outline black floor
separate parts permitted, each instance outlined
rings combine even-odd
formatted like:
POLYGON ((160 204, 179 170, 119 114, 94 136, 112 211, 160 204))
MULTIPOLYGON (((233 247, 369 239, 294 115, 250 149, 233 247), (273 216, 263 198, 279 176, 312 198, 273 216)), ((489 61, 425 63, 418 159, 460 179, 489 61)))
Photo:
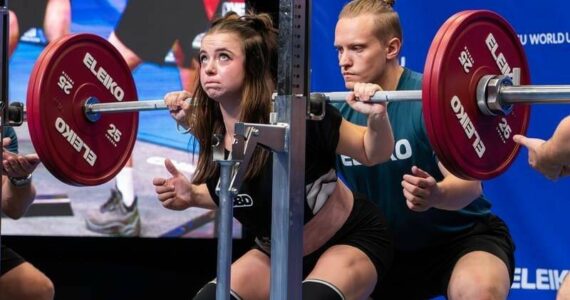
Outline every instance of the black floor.
MULTIPOLYGON (((50 277, 55 284, 57 300, 95 300, 164 299, 191 299, 203 284, 215 277, 216 271, 216 239, 181 239, 85 237, 47 237, 3 236, 1 241, 18 252, 50 277)), ((234 256, 239 255, 249 248, 250 243, 244 240, 234 240, 234 256)))

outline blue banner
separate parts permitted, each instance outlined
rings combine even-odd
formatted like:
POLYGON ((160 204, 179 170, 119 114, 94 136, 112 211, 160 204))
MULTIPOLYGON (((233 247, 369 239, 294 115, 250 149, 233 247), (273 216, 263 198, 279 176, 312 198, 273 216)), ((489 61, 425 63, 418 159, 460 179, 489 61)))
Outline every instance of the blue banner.
MULTIPOLYGON (((570 211, 570 177, 554 182, 549 181, 528 166, 527 151, 523 150, 506 173, 494 179, 484 182, 484 192, 493 204, 493 211, 508 223, 517 247, 515 276, 509 299, 553 299, 561 281, 570 268, 570 235, 566 233, 570 211)), ((430 44, 437 31, 447 18, 462 10, 483 9, 495 11, 504 17, 515 29, 527 55, 533 84, 570 84, 570 60, 566 57, 570 50, 570 23, 567 19, 570 3, 561 0, 551 1, 547 4, 529 0, 511 1, 466 0, 462 1, 397 1, 395 8, 399 13, 402 23, 404 35, 401 64, 422 73, 430 44)), ((335 25, 341 8, 348 1, 338 0, 313 0, 311 43, 311 87, 313 91, 341 91, 345 89, 338 65, 337 53, 333 46, 335 25)), ((545 139, 550 137, 560 120, 570 114, 570 105, 533 105, 528 135, 545 139)))

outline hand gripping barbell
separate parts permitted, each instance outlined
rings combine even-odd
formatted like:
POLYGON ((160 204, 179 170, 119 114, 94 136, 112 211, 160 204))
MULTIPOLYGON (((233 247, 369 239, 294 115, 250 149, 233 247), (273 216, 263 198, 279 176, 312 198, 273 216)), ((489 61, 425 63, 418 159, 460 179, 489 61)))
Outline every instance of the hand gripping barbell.
MULTIPOLYGON (((422 91, 383 91, 375 94, 374 101, 422 101, 424 119, 429 139, 439 159, 455 175, 468 179, 486 179, 494 177, 505 171, 517 155, 520 146, 512 141, 513 134, 524 134, 528 127, 530 108, 528 103, 570 102, 570 86, 530 86, 529 69, 523 49, 514 30, 502 17, 492 11, 463 11, 452 16, 442 26, 431 43, 424 70, 422 91)), ((46 168, 61 181, 75 185, 97 185, 112 179, 122 168, 130 156, 136 139, 138 123, 138 111, 167 109, 162 100, 148 101, 136 101, 137 95, 131 72, 119 52, 107 40, 91 34, 78 34, 65 37, 49 44, 39 57, 30 76, 26 105, 26 115, 32 143, 46 168)), ((312 103, 321 99, 329 101, 344 101, 346 93, 314 93, 309 98, 312 103)))

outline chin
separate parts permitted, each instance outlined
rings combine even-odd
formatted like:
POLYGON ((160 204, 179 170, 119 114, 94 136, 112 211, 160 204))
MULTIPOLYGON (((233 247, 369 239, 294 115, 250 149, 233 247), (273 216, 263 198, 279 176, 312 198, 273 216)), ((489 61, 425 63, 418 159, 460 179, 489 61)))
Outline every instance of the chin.
POLYGON ((220 97, 221 93, 217 90, 213 90, 214 89, 210 90, 206 90, 206 95, 210 98, 214 100, 215 100, 220 97))

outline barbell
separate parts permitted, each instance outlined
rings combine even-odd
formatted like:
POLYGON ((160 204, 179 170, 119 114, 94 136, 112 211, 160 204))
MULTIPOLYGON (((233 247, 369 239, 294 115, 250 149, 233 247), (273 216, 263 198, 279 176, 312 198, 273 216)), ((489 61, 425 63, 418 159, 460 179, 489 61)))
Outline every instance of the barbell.
MULTIPOLYGON (((484 10, 461 11, 448 19, 438 31, 431 44, 425 65, 422 91, 383 91, 376 94, 372 101, 422 101, 424 119, 429 140, 437 156, 450 172, 462 178, 471 179, 489 179, 503 173, 513 161, 521 147, 512 140, 513 134, 525 134, 528 127, 531 103, 570 102, 570 86, 530 86, 529 69, 522 45, 510 24, 496 13, 484 10)), ((137 92, 130 70, 119 52, 103 38, 90 34, 77 34, 64 37, 49 44, 40 55, 31 73, 27 91, 26 114, 31 140, 41 160, 49 171, 61 181, 74 185, 97 185, 111 180, 122 168, 130 157, 136 138, 138 125, 138 111, 167 109, 162 100, 137 101, 137 92)), ((346 92, 312 93, 309 100, 344 101, 346 92)))

